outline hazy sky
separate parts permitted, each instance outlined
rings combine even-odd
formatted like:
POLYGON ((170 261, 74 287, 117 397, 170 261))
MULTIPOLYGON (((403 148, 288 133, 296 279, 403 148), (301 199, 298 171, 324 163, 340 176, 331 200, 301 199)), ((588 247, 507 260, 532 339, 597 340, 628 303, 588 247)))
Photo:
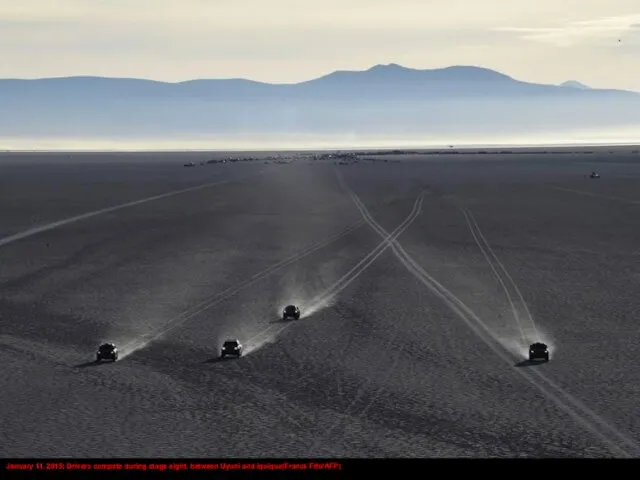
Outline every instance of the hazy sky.
POLYGON ((640 91, 640 0, 0 0, 0 77, 21 78, 78 75, 124 76, 174 81, 196 78, 242 77, 271 82, 298 82, 339 69, 362 70, 379 63, 396 63, 415 68, 433 68, 462 64, 489 67, 523 80, 552 83, 575 79, 595 87, 627 88, 640 91))

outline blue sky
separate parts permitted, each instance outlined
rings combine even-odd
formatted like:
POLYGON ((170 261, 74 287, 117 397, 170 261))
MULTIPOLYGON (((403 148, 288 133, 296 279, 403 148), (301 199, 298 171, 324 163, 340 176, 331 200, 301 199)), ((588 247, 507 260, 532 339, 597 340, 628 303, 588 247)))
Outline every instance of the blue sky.
POLYGON ((28 78, 76 75, 124 76, 176 81, 197 78, 243 77, 278 83, 303 81, 339 69, 365 69, 377 63, 396 63, 415 68, 432 68, 461 64, 489 67, 523 80, 552 83, 575 79, 596 87, 626 88, 640 91, 640 2, 636 0, 186 0, 11 0, 0 3, 0 78, 28 78))

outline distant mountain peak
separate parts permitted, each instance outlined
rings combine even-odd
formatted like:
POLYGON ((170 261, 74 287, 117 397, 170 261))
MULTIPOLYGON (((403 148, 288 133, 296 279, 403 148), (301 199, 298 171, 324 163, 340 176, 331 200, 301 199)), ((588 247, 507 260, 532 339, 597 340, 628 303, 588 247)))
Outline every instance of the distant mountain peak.
POLYGON ((592 88, 580 82, 574 80, 570 80, 560 84, 561 87, 565 87, 581 89, 590 89, 592 88))
POLYGON ((470 65, 456 65, 444 67, 427 69, 420 69, 407 67, 396 63, 390 63, 388 64, 377 64, 364 71, 365 72, 379 71, 396 72, 450 72, 475 74, 473 73, 487 74, 506 77, 506 75, 491 69, 483 67, 470 65))
POLYGON ((314 83, 328 79, 339 81, 362 81, 367 78, 370 80, 391 82, 396 80, 403 81, 436 81, 445 82, 449 81, 458 82, 494 82, 515 81, 512 77, 484 67, 467 65, 457 65, 445 67, 425 69, 411 68, 395 63, 377 64, 365 70, 338 70, 316 79, 310 80, 303 83, 314 83))
POLYGON ((368 71, 379 70, 411 70, 410 68, 394 63, 390 63, 388 64, 379 64, 375 65, 367 70, 368 71))

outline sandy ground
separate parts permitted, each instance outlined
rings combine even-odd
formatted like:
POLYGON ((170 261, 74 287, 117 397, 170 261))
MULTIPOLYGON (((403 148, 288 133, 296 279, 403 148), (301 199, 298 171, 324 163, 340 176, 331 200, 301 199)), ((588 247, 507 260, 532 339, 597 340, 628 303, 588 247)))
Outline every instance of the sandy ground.
POLYGON ((638 156, 623 150, 612 153, 537 155, 399 156, 396 163, 368 162, 335 167, 331 162, 242 163, 181 167, 194 154, 74 154, 74 160, 59 154, 2 154, 0 158, 0 455, 22 457, 202 456, 225 457, 619 457, 640 455, 640 371, 633 367, 640 351, 638 333, 640 164, 638 156), (539 339, 551 346, 551 362, 535 366, 525 361, 527 344, 539 339), (95 350, 102 341, 115 341, 122 351, 119 362, 94 364, 95 350), (225 338, 239 338, 247 352, 240 360, 218 360, 220 345, 225 338), (300 304, 303 319, 284 323, 278 316, 287 303, 300 304), (593 169, 603 174, 599 181, 586 178, 593 169))

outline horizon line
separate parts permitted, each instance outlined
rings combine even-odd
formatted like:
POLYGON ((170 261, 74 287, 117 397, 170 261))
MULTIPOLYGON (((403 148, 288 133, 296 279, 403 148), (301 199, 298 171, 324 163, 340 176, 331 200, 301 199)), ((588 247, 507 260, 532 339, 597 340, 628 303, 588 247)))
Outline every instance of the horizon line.
POLYGON ((344 151, 389 152, 402 149, 406 153, 450 152, 448 154, 461 150, 465 150, 469 153, 476 153, 484 149, 500 149, 509 148, 515 150, 523 150, 543 148, 595 148, 632 147, 640 149, 640 140, 629 142, 616 142, 612 141, 592 142, 572 142, 530 143, 474 143, 455 145, 444 144, 440 145, 412 145, 380 146, 370 145, 339 146, 295 147, 235 148, 195 148, 191 149, 185 148, 181 149, 125 148, 68 149, 63 148, 35 149, 0 149, 0 155, 15 153, 165 153, 267 153, 294 152, 337 152, 344 151))
MULTIPOLYGON (((362 73, 367 72, 377 67, 399 67, 404 70, 421 71, 435 71, 456 68, 470 68, 489 71, 506 76, 514 80, 529 83, 537 83, 523 80, 519 80, 506 73, 492 68, 471 64, 454 64, 446 66, 430 68, 415 68, 393 62, 389 63, 378 63, 362 70, 344 69, 340 69, 332 70, 314 77, 294 82, 269 82, 246 77, 199 77, 176 81, 160 80, 150 77, 111 76, 84 74, 55 76, 35 77, 0 77, 0 80, 12 80, 27 81, 50 80, 76 78, 95 78, 119 80, 141 80, 174 85, 196 81, 221 80, 240 80, 269 85, 277 85, 282 86, 295 85, 319 79, 335 73, 344 72, 362 73)), ((575 79, 569 79, 557 84, 549 83, 539 83, 541 85, 561 85, 567 82, 576 82, 585 84, 575 79)))

